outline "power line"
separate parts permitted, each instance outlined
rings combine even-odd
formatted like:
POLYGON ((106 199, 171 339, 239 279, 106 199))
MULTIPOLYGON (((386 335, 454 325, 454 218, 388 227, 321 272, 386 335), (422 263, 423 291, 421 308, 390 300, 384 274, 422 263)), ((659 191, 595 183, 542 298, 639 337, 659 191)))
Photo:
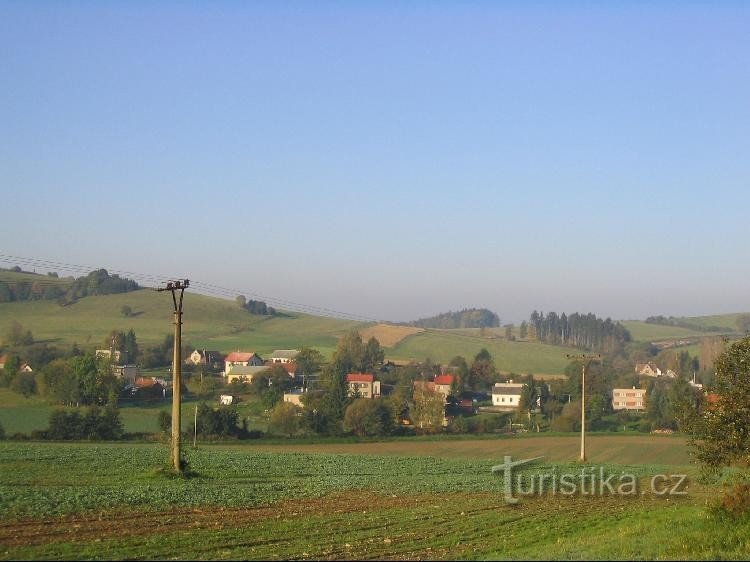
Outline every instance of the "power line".
MULTIPOLYGON (((344 312, 324 307, 297 302, 282 298, 261 295, 249 290, 241 290, 224 287, 201 281, 191 280, 192 285, 198 293, 219 298, 232 299, 239 295, 249 296, 254 300, 259 300, 269 303, 275 307, 291 311, 361 322, 381 322, 381 320, 359 314, 344 312)), ((105 269, 110 273, 132 279, 149 288, 154 289, 163 283, 165 279, 175 278, 180 276, 158 276, 153 274, 120 270, 87 265, 66 263, 48 259, 9 255, 0 253, 0 262, 27 267, 61 271, 82 274, 87 274, 96 270, 105 269)), ((33 281, 45 285, 53 285, 58 286, 64 283, 64 279, 54 281, 45 279, 33 281)))

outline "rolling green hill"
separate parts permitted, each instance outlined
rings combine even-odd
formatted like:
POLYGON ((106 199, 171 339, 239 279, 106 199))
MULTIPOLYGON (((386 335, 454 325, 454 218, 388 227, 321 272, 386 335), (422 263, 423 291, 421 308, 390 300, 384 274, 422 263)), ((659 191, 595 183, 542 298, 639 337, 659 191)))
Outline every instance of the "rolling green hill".
POLYGON ((710 337, 720 335, 740 335, 737 326, 737 319, 742 313, 693 317, 686 317, 678 319, 695 327, 670 326, 631 320, 621 322, 630 332, 634 341, 654 341, 670 339, 710 337), (714 327, 725 328, 721 331, 708 329, 714 327))

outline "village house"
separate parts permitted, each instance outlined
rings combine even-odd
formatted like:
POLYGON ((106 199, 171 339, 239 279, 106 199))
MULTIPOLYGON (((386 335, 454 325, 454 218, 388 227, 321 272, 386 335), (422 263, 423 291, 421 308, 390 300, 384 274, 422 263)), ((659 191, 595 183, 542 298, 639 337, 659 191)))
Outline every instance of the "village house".
POLYGON ((635 373, 642 376, 657 377, 662 376, 662 372, 660 368, 656 364, 652 362, 646 363, 637 363, 635 367, 635 373))
POLYGON ((98 358, 105 358, 110 359, 117 363, 120 361, 121 356, 121 352, 118 350, 113 351, 109 349, 96 349, 95 352, 95 356, 98 360, 98 358))
POLYGON ((346 380, 348 387, 349 395, 359 394, 363 398, 375 398, 380 396, 380 381, 376 381, 373 374, 357 373, 351 373, 346 376, 346 380))
POLYGON ((222 363, 224 359, 220 352, 211 350, 201 350, 195 349, 190 355, 186 361, 186 363, 191 363, 194 365, 205 365, 213 367, 214 365, 222 363))
POLYGON ((26 373, 33 373, 33 369, 32 368, 28 363, 24 362, 22 362, 19 367, 19 372, 26 373))
POLYGON ((137 378, 139 374, 139 368, 135 365, 113 365, 112 368, 112 373, 118 378, 123 378, 129 381, 133 382, 137 378))
POLYGON ((301 351, 293 349, 291 350, 275 350, 271 355, 271 363, 288 363, 293 361, 301 351))
POLYGON ((297 389, 288 393, 284 393, 283 397, 283 401, 293 404, 301 408, 305 407, 301 400, 304 393, 301 389, 297 389))
POLYGON ((4 369, 6 363, 8 358, 7 355, 3 354, 4 355, 0 355, 0 369, 4 369))
POLYGON ((260 367, 264 366, 264 360, 254 352, 237 352, 232 352, 227 355, 224 360, 225 366, 224 372, 225 376, 228 375, 232 367, 239 366, 247 367, 248 366, 253 366, 260 367))
POLYGON ((252 383, 254 377, 262 373, 267 372, 268 367, 264 365, 259 366, 253 365, 238 365, 231 367, 225 376, 225 382, 229 384, 235 381, 240 381, 248 383, 252 383))
POLYGON ((646 389, 638 389, 634 387, 630 389, 613 389, 612 406, 614 410, 643 411, 645 407, 645 401, 646 389))
POLYGON ((454 382, 454 376, 449 374, 445 375, 439 375, 435 377, 433 382, 435 391, 440 393, 446 398, 451 395, 451 388, 454 382))
POLYGON ((493 406, 501 409, 510 410, 518 409, 520 405, 520 401, 524 385, 520 383, 515 383, 511 380, 506 383, 495 383, 492 389, 492 402, 493 406))

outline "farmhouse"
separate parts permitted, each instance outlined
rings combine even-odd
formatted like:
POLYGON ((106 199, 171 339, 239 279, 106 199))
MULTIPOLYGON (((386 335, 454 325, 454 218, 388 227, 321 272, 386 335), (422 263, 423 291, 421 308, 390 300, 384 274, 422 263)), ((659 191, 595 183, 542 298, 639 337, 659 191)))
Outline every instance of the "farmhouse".
POLYGON ((300 351, 293 349, 291 350, 276 350, 272 352, 271 358, 271 362, 276 363, 283 363, 281 364, 292 362, 299 355, 300 351))
POLYGON ((502 409, 513 410, 517 409, 520 405, 520 400, 524 384, 518 383, 513 383, 512 380, 507 383, 495 383, 492 389, 492 402, 493 406, 498 407, 502 409))
POLYGON ((191 363, 194 365, 207 365, 212 366, 216 364, 220 364, 223 360, 223 357, 221 353, 217 351, 200 350, 196 349, 190 355, 186 361, 186 363, 191 363))
POLYGON ((232 352, 224 358, 225 367, 224 372, 225 376, 228 375, 232 367, 239 366, 263 366, 264 362, 262 358, 253 352, 232 352))
POLYGON ((115 362, 119 362, 121 357, 121 352, 117 350, 113 351, 109 349, 96 349, 95 352, 95 358, 104 358, 111 359, 115 362))
POLYGON ((634 388, 628 389, 613 389, 613 393, 612 404, 613 410, 622 410, 637 411, 645 409, 645 400, 646 390, 634 388))
POLYGON ((346 380, 348 387, 349 395, 359 394, 362 398, 375 398, 380 396, 380 381, 376 381, 373 374, 355 373, 351 373, 346 376, 346 380))
POLYGON ((263 365, 259 366, 251 365, 238 365, 230 368, 225 377, 225 382, 229 384, 235 381, 240 381, 250 383, 252 383, 254 377, 261 373, 266 372, 268 368, 263 365))
POLYGON ((3 355, 0 355, 0 369, 4 369, 6 363, 8 358, 7 355, 3 355))
POLYGON ((123 378, 128 380, 132 382, 138 377, 139 371, 137 365, 113 365, 111 371, 112 369, 112 374, 119 378, 123 378))
POLYGON ((446 399, 451 393, 451 388, 454 382, 454 375, 440 375, 435 377, 433 382, 435 391, 441 393, 446 399))

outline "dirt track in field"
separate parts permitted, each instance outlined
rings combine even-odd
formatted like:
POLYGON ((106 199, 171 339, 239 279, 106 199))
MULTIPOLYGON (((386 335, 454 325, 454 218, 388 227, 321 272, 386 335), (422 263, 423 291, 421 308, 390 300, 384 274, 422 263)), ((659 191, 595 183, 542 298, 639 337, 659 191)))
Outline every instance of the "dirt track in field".
POLYGON ((162 531, 173 532, 183 530, 220 529, 241 527, 260 520, 297 518, 334 513, 345 513, 414 506, 426 500, 420 496, 386 496, 368 492, 349 492, 319 498, 281 502, 268 506, 249 508, 230 508, 210 506, 195 508, 175 508, 170 510, 113 512, 17 521, 0 524, 0 546, 9 547, 41 545, 62 542, 91 542, 119 537, 147 536, 162 531))

